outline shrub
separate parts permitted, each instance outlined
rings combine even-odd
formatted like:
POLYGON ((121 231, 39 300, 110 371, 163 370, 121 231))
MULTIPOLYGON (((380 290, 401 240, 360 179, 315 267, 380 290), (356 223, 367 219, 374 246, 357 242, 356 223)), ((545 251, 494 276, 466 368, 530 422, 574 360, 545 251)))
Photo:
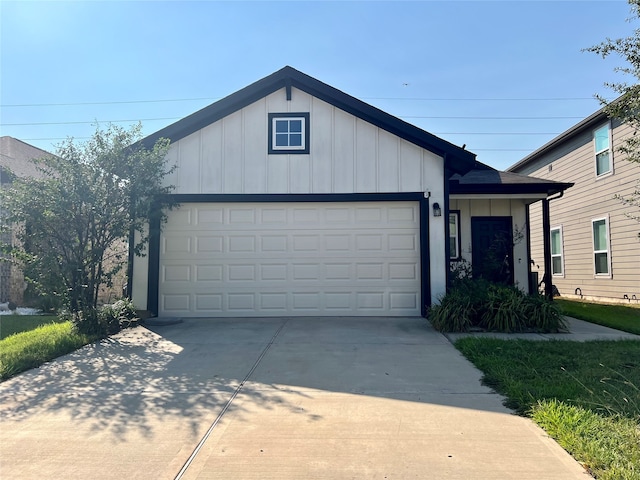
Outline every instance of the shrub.
POLYGON ((490 283, 483 279, 456 278, 447 294, 441 300, 440 304, 429 308, 429 319, 436 330, 444 332, 463 332, 476 328, 490 331, 505 332, 524 332, 528 331, 545 332, 556 332, 566 327, 560 308, 540 295, 528 296, 516 287, 490 283))
POLYGON ((99 315, 100 321, 106 325, 108 333, 115 333, 120 330, 132 326, 138 320, 134 304, 128 299, 121 299, 112 304, 103 306, 99 311, 99 315))
POLYGON ((482 305, 482 312, 481 321, 479 326, 490 331, 496 331, 509 333, 522 330, 522 328, 525 324, 524 312, 522 307, 523 295, 521 291, 514 287, 491 284, 487 290, 486 294, 486 298, 482 305))
POLYGON ((560 305, 555 302, 548 301, 543 295, 537 293, 524 297, 522 306, 527 329, 543 332, 550 332, 567 331, 567 326, 560 305))
POLYGON ((121 299, 113 304, 105 305, 98 309, 87 309, 83 311, 62 314, 64 317, 72 322, 79 333, 87 335, 106 336, 116 333, 122 329, 135 325, 138 320, 135 307, 131 301, 127 299, 121 299))
POLYGON ((468 331, 470 327, 474 324, 477 315, 476 308, 470 296, 459 290, 454 290, 444 297, 443 297, 440 304, 432 306, 429 313, 429 318, 435 329, 439 331, 458 332, 468 331))

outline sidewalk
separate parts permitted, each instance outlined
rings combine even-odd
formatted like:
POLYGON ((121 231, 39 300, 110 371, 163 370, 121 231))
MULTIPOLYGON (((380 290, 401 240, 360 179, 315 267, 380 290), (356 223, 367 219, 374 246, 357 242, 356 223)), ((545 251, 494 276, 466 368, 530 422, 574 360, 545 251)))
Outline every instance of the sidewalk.
POLYGON ((469 337, 488 338, 495 338, 509 340, 517 339, 532 340, 563 340, 583 342, 597 340, 640 340, 640 335, 636 335, 569 317, 565 317, 567 321, 569 332, 563 333, 551 333, 547 334, 531 333, 512 333, 512 334, 488 332, 458 333, 449 333, 443 334, 453 343, 461 338, 469 337))

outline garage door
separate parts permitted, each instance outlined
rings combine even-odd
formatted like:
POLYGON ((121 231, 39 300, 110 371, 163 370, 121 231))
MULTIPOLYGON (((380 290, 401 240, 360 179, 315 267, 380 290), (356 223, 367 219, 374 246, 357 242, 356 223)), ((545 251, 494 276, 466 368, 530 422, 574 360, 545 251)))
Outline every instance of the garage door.
POLYGON ((363 202, 356 203, 187 203, 171 213, 161 236, 160 251, 158 307, 160 316, 220 317, 293 316, 391 316, 421 315, 419 202, 363 202))

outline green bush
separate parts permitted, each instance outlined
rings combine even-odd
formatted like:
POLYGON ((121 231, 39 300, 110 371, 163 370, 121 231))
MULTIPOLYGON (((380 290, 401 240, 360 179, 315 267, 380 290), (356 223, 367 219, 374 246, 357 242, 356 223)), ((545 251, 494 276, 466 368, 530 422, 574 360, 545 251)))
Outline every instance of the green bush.
POLYGON ((132 326, 138 320, 134 304, 128 299, 121 299, 110 305, 105 305, 100 309, 98 314, 101 322, 107 326, 108 333, 115 333, 120 330, 132 326))
POLYGON ((127 299, 122 299, 113 304, 105 305, 97 309, 89 309, 82 311, 62 314, 64 318, 71 321, 79 333, 87 335, 105 336, 117 333, 122 329, 135 325, 138 320, 135 307, 131 301, 127 299))
POLYGON ((431 323, 438 331, 461 332, 468 331, 471 326, 475 323, 477 315, 476 308, 477 308, 470 296, 459 290, 454 290, 443 298, 440 304, 431 308, 429 316, 431 323))
POLYGON ((502 332, 556 332, 565 328, 565 323, 559 306, 538 294, 529 296, 516 287, 490 283, 482 279, 456 278, 449 291, 441 300, 440 304, 432 306, 429 310, 429 319, 436 330, 443 332, 463 332, 475 329, 502 332))
POLYGON ((525 296, 522 307, 525 315, 526 324, 526 328, 544 332, 555 332, 567 330, 567 325, 563 315, 562 309, 558 303, 550 301, 543 295, 537 294, 525 296))
POLYGON ((498 285, 490 285, 486 293, 486 297, 481 307, 482 314, 479 326, 490 331, 496 331, 509 333, 521 330, 525 323, 524 312, 522 307, 523 295, 521 291, 514 287, 510 287, 498 285))

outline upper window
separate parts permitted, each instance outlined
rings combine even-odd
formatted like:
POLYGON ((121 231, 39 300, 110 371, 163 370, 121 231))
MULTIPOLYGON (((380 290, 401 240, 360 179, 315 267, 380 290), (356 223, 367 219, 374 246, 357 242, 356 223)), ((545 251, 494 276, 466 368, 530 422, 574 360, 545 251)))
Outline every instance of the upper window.
POLYGON ((592 220, 593 244, 594 274, 600 276, 610 276, 610 260, 608 223, 607 218, 598 219, 592 220))
POLYGON ((269 116, 269 154, 299 154, 309 153, 309 113, 271 113, 269 116))
POLYGON ((609 123, 608 123, 594 131, 594 138, 596 171, 596 175, 599 176, 611 173, 612 170, 611 165, 610 132, 609 123))
POLYGON ((461 255, 460 246, 460 233, 459 231, 460 215, 459 211, 451 211, 449 214, 449 234, 450 260, 459 260, 461 255))
POLYGON ((551 229, 551 266, 552 274, 559 276, 564 275, 563 266, 563 249, 562 228, 559 227, 551 229))

